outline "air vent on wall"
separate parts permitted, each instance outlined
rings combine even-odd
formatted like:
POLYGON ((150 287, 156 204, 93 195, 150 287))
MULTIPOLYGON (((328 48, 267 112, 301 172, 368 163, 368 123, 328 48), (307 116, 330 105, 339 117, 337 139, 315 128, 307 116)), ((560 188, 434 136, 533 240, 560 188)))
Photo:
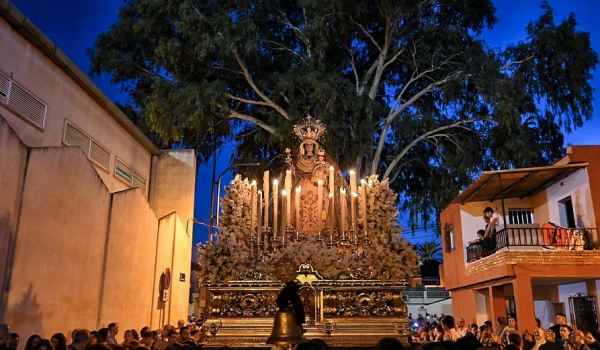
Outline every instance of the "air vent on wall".
POLYGON ((88 136, 66 120, 63 138, 63 143, 69 146, 76 146, 81 148, 84 153, 89 159, 108 172, 110 171, 110 165, 111 153, 97 142, 88 136))
POLYGON ((141 175, 136 172, 134 172, 133 177, 133 186, 135 187, 139 187, 141 191, 145 194, 146 194, 146 188, 147 180, 142 177, 141 175))
POLYGON ((44 128, 46 112, 46 105, 41 102, 23 89, 13 83, 10 84, 10 91, 8 97, 8 105, 11 107, 23 117, 25 117, 36 125, 43 129, 44 128))
POLYGON ((133 183, 133 170, 119 159, 118 157, 116 161, 115 172, 115 176, 130 185, 134 184, 133 183))
POLYGON ((0 102, 6 103, 7 102, 10 85, 10 79, 0 74, 0 102))

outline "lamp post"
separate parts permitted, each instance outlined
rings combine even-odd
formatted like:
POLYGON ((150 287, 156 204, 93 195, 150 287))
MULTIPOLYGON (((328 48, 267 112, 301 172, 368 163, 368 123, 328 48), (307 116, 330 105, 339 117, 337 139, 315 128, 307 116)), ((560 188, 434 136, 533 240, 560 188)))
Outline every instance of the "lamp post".
POLYGON ((219 176, 217 181, 214 180, 216 165, 216 161, 213 170, 213 176, 211 190, 211 206, 210 210, 209 231, 209 241, 213 241, 213 229, 216 223, 218 228, 219 211, 220 199, 220 194, 221 188, 220 184, 223 176, 233 168, 235 167, 248 166, 259 166, 261 163, 238 163, 232 164, 225 169, 219 176), (217 209, 215 215, 214 198, 214 190, 215 186, 218 186, 217 195, 217 209))

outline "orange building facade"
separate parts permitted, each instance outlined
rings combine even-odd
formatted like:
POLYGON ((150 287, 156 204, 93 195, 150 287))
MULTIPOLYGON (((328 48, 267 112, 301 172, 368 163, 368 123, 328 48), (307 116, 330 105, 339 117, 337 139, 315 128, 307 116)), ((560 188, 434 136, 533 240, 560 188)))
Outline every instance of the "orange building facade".
POLYGON ((465 190, 461 192, 441 214, 444 262, 441 268, 444 287, 452 293, 453 315, 478 324, 512 313, 516 314, 519 330, 532 332, 538 318, 545 329, 554 324, 556 313, 566 313, 568 323, 575 324, 581 329, 598 327, 598 291, 600 287, 600 254, 597 229, 600 225, 600 146, 571 146, 564 157, 551 166, 543 167, 485 172, 465 190), (492 239, 477 242, 477 231, 486 227, 482 212, 489 206, 498 214, 500 222, 492 239))

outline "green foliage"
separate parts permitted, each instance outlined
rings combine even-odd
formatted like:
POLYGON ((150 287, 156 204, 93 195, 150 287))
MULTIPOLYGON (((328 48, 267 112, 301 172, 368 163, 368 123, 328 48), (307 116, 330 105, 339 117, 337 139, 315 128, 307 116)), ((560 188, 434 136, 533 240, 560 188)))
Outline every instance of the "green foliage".
POLYGON ((432 261, 437 261, 441 256, 442 251, 442 247, 440 243, 436 241, 427 241, 417 245, 417 251, 421 258, 421 262, 432 261))
POLYGON ((442 0, 427 3, 417 0, 302 0, 288 1, 127 0, 120 13, 120 19, 108 32, 100 36, 91 51, 92 74, 109 73, 113 82, 126 88, 139 112, 139 122, 160 146, 175 144, 195 148, 203 162, 232 136, 236 142, 235 161, 259 161, 275 170, 283 164, 282 150, 297 145, 290 130, 308 111, 329 126, 323 145, 343 169, 358 168, 361 174, 389 177, 391 188, 401 194, 401 208, 410 211, 413 224, 424 218, 424 224, 482 170, 549 164, 563 153, 562 128, 570 132, 592 116, 591 72, 599 60, 590 46, 589 34, 578 31, 574 15, 556 23, 552 9, 544 2, 540 18, 527 25, 528 38, 502 51, 492 51, 478 35, 496 22, 492 1, 442 0))

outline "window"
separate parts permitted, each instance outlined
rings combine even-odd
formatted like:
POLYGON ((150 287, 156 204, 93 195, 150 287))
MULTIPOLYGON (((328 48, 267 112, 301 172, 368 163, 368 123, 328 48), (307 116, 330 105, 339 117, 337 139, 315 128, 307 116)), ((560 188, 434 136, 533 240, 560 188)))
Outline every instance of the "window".
POLYGON ((146 196, 147 186, 147 179, 145 178, 139 173, 122 161, 121 159, 117 158, 115 168, 115 177, 133 187, 138 187, 146 196))
POLYGON ((4 75, 0 74, 0 102, 4 103, 15 113, 40 129, 44 129, 47 106, 42 102, 27 91, 19 86, 12 80, 4 75))
POLYGON ((446 223, 444 227, 444 232, 445 248, 446 252, 450 252, 454 250, 455 249, 454 230, 453 225, 449 223, 446 223))
POLYGON ((108 172, 110 171, 110 165, 111 153, 97 142, 77 128, 70 122, 65 120, 65 125, 62 142, 66 145, 80 147, 84 153, 89 159, 108 172))
POLYGON ((535 222, 533 208, 508 208, 509 220, 509 224, 531 224, 535 222))

